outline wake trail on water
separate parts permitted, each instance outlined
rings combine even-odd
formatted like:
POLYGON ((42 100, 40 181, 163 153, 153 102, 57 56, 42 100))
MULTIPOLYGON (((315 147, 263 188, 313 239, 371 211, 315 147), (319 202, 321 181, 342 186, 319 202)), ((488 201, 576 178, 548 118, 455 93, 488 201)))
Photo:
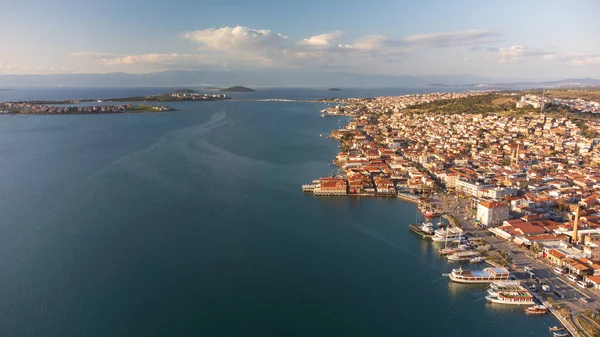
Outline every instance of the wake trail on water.
POLYGON ((49 225, 73 207, 71 204, 65 205, 65 199, 76 197, 77 202, 89 202, 93 200, 94 196, 105 192, 109 179, 105 179, 113 170, 121 168, 143 178, 157 183, 163 186, 171 186, 168 184, 173 184, 182 190, 186 194, 194 192, 187 184, 182 184, 170 178, 166 174, 161 174, 157 168, 152 165, 145 163, 144 157, 149 155, 158 148, 169 144, 185 135, 191 135, 193 129, 193 135, 199 137, 204 135, 213 129, 225 126, 233 122, 228 120, 226 111, 220 111, 212 114, 209 121, 199 124, 174 130, 165 134, 156 141, 145 148, 123 155, 105 166, 86 177, 65 191, 62 196, 53 200, 52 203, 59 206, 66 206, 65 212, 54 212, 48 218, 48 222, 34 227, 32 229, 38 229, 49 225))
POLYGON ((385 244, 394 248, 401 248, 387 239, 386 237, 376 230, 372 228, 362 225, 350 222, 350 226, 354 228, 363 233, 385 244))

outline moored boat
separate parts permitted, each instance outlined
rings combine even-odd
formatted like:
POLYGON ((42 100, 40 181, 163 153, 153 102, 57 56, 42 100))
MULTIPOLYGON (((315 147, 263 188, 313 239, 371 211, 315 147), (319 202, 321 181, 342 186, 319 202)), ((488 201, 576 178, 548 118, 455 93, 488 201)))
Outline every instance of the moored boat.
POLYGON ((461 252, 457 252, 447 256, 448 260, 457 262, 460 261, 468 261, 473 258, 477 257, 481 257, 480 256, 477 252, 471 251, 463 251, 461 252))
POLYGON ((518 305, 535 305, 535 302, 533 300, 533 296, 526 291, 525 292, 519 291, 513 291, 509 292, 499 292, 496 296, 490 295, 485 297, 489 302, 501 304, 518 305))
POLYGON ((413 224, 409 225, 409 229, 414 232, 424 237, 432 237, 434 234, 434 227, 432 223, 428 222, 424 222, 421 224, 413 224))
POLYGON ((564 329, 563 327, 555 326, 551 327, 549 329, 550 332, 554 332, 563 331, 564 329))
POLYGON ((480 256, 476 256, 469 259, 470 264, 471 263, 480 263, 484 262, 484 261, 483 257, 480 256))
POLYGON ((508 280, 510 274, 508 270, 504 268, 490 267, 486 268, 482 270, 463 270, 462 267, 451 270, 453 271, 448 275, 451 281, 459 283, 465 283, 480 284, 491 283, 497 281, 508 280))
POLYGON ((537 315, 543 315, 547 313, 549 311, 548 310, 545 306, 541 305, 535 305, 525 308, 525 312, 526 314, 537 315))
POLYGON ((456 240, 461 238, 463 230, 459 228, 453 228, 447 227, 449 228, 443 228, 435 230, 432 240, 436 242, 452 242, 456 240))
POLYGON ((555 337, 565 337, 569 335, 566 331, 557 331, 559 332, 554 332, 553 335, 555 337))

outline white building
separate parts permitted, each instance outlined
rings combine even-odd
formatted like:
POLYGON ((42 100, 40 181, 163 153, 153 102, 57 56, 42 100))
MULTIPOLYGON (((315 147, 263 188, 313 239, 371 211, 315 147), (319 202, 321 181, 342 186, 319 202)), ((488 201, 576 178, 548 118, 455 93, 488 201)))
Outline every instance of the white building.
POLYGON ((458 179, 455 183, 456 189, 457 191, 465 194, 471 196, 479 197, 483 194, 483 190, 492 188, 496 185, 486 184, 482 184, 478 182, 470 182, 463 180, 458 179))
POLYGON ((506 204, 500 202, 482 201, 478 203, 477 210, 477 218, 480 222, 488 227, 502 224, 503 221, 509 219, 509 206, 506 204))

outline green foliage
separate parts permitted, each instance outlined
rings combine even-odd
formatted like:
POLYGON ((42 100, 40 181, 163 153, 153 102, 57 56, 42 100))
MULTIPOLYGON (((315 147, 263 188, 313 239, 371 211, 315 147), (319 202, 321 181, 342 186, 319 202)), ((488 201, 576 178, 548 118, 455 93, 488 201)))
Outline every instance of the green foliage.
POLYGON ((407 110, 414 110, 426 113, 435 113, 440 112, 446 114, 455 114, 470 113, 475 114, 480 113, 482 114, 502 112, 513 108, 516 101, 516 98, 508 96, 501 96, 497 94, 488 94, 486 95, 472 96, 451 100, 443 100, 427 103, 418 104, 407 108, 407 110))

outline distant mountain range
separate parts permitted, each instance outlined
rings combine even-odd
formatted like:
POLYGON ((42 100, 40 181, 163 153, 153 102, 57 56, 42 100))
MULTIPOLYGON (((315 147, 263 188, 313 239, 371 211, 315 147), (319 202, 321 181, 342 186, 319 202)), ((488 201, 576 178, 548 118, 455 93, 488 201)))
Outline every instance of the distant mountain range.
POLYGON ((63 74, 41 75, 0 75, 0 87, 7 88, 22 86, 222 86, 241 85, 257 87, 298 86, 323 87, 414 87, 435 86, 439 87, 452 86, 480 88, 501 86, 520 87, 569 85, 569 81, 574 85, 600 85, 600 80, 592 79, 568 79, 559 81, 541 82, 526 82, 508 79, 496 79, 475 75, 438 75, 404 76, 368 75, 337 72, 324 72, 292 70, 286 71, 218 71, 205 70, 201 71, 168 71, 144 74, 113 73, 99 74, 63 74))

